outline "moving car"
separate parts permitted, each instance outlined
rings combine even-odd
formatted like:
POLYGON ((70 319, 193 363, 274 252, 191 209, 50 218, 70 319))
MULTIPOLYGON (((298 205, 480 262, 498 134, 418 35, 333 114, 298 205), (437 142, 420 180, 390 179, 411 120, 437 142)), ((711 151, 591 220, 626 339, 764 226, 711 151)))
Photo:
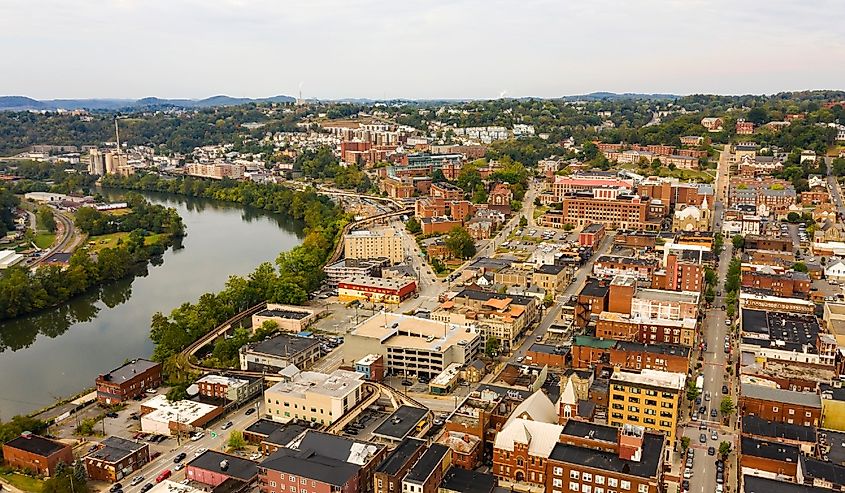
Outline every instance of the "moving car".
POLYGON ((154 487, 155 486, 151 483, 146 483, 140 490, 141 493, 144 493, 148 491, 154 487))
POLYGON ((222 430, 226 430, 232 427, 233 425, 232 421, 229 421, 222 426, 222 430))
POLYGON ((204 437, 204 433, 200 432, 193 434, 190 439, 192 441, 197 441, 203 438, 204 437))
POLYGON ((711 446, 708 449, 708 455, 713 456, 714 456, 716 452, 715 447, 711 446))
POLYGON ((701 433, 699 437, 699 440, 701 444, 707 443, 707 436, 705 433, 701 433))
POLYGON ((185 464, 183 463, 178 463, 174 468, 175 471, 178 471, 184 468, 185 466, 185 464))
POLYGON ((156 477, 156 483, 159 483, 167 479, 172 475, 172 471, 168 469, 167 469, 163 471, 156 477))
POLYGON ((711 409, 710 414, 711 417, 714 418, 718 417, 718 411, 715 409, 711 409))
POLYGON ((207 448, 199 448, 195 453, 195 457, 198 457, 208 450, 207 448))
POLYGON ((254 413, 255 412, 255 408, 250 407, 250 408, 246 410, 245 415, 250 415, 254 413))
POLYGON ((174 463, 178 463, 185 459, 187 455, 186 453, 182 452, 181 452, 174 457, 173 461, 174 463))
POLYGON ((123 489, 122 484, 119 482, 116 483, 115 482, 109 490, 109 492, 114 493, 123 489))
POLYGON ((711 434, 711 439, 714 440, 718 440, 718 435, 717 431, 713 430, 711 434))
POLYGON ((132 486, 138 485, 139 484, 144 481, 145 477, 141 475, 134 477, 130 484, 132 486))

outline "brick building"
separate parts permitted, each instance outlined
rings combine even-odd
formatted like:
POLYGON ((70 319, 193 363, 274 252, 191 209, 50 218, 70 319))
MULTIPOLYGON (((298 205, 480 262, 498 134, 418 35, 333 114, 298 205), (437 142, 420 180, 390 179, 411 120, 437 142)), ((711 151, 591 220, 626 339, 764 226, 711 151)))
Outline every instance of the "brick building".
POLYGON ((802 392, 780 389, 775 389, 758 385, 743 383, 738 407, 741 415, 753 415, 765 420, 793 424, 801 424, 805 426, 819 426, 822 412, 821 398, 818 394, 811 392, 802 392))
POLYGON ((5 464, 12 468, 24 469, 39 475, 50 476, 55 472, 58 463, 71 464, 74 460, 71 446, 57 441, 27 432, 24 432, 19 436, 2 445, 3 459, 5 464))
POLYGON ((631 370, 650 369, 672 372, 684 372, 688 371, 691 351, 689 347, 672 344, 646 344, 641 342, 604 339, 586 335, 575 336, 570 352, 572 368, 585 368, 599 367, 614 368, 618 367, 631 370))
POLYGON ((562 224, 570 224, 579 227, 594 223, 604 224, 608 229, 658 229, 660 224, 649 208, 649 200, 640 196, 624 193, 624 189, 596 188, 590 192, 578 192, 566 195, 562 199, 562 207, 560 212, 562 224))
POLYGON ((410 437, 403 440, 376 468, 373 474, 374 482, 374 493, 396 493, 402 490, 402 480, 410 469, 413 466, 426 450, 426 443, 422 440, 410 437))
POLYGON ((140 469, 150 461, 149 444, 130 440, 115 436, 110 436, 101 442, 96 450, 85 456, 84 461, 86 472, 89 479, 111 482, 119 481, 140 469))
POLYGON ((414 465, 408 472, 402 482, 402 493, 437 493, 440 485, 446 472, 450 467, 452 458, 452 452, 450 448, 440 443, 434 443, 426 450, 414 465))
POLYGON ((811 279, 807 273, 793 271, 780 273, 766 272, 759 270, 744 269, 741 276, 742 287, 747 288, 760 289, 772 292, 773 295, 783 297, 799 297, 806 298, 810 295, 811 283, 811 279))
POLYGON ((254 482, 258 475, 258 463, 238 456, 226 454, 213 450, 207 450, 187 463, 185 475, 187 479, 213 487, 217 486, 231 478, 247 484, 254 482))
POLYGON ((161 385, 162 379, 161 374, 162 364, 142 359, 135 359, 110 372, 98 376, 96 380, 97 396, 98 402, 102 405, 114 405, 144 394, 144 390, 156 388, 161 385))
POLYGON ((590 224, 585 226, 579 234, 579 245, 582 246, 597 247, 605 237, 605 226, 602 224, 590 224))
POLYGON ((680 415, 686 379, 686 371, 679 373, 644 369, 640 371, 615 370, 610 379, 609 408, 608 421, 610 425, 620 427, 627 425, 642 427, 665 434, 669 443, 674 443, 676 430, 680 415))
POLYGON ((743 471, 753 471, 757 476, 761 473, 768 475, 775 475, 781 478, 788 478, 794 482, 796 476, 800 451, 798 446, 752 438, 753 437, 741 436, 739 462, 743 471))

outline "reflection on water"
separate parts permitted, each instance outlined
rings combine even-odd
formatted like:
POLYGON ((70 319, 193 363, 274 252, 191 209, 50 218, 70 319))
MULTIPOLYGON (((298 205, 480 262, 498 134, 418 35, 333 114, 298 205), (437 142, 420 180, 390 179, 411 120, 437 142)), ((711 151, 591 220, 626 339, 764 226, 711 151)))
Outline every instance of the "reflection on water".
MULTIPOLYGON (((153 348, 148 336, 150 319, 156 311, 168 312, 181 303, 195 301, 202 293, 220 290, 230 274, 248 274, 261 262, 274 260, 279 252, 292 248, 300 242, 302 226, 284 216, 221 202, 156 193, 144 194, 149 201, 176 208, 186 225, 187 237, 147 265, 140 266, 132 276, 107 284, 78 297, 59 307, 0 324, 0 415, 4 418, 48 405, 58 397, 72 394, 92 385, 97 375, 118 365, 127 358, 148 356, 153 348)), ((104 195, 117 200, 121 192, 103 191, 104 195)))

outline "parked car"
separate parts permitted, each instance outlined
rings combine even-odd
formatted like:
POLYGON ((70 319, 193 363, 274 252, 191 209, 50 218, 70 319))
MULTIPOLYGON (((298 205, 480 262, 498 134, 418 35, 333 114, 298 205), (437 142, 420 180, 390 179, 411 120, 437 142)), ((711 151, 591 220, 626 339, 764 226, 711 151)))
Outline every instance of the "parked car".
POLYGON ((178 463, 180 464, 176 464, 174 468, 175 471, 178 471, 184 468, 185 466, 185 464, 183 463, 178 463))
POLYGON ((155 389, 149 388, 151 389, 147 389, 144 391, 148 394, 156 394, 157 392, 157 390, 155 389))
POLYGON ((714 456, 716 452, 715 447, 711 446, 708 449, 708 455, 713 456, 714 456))
POLYGON ((204 433, 200 432, 192 435, 191 434, 190 440, 193 441, 197 441, 203 438, 204 437, 204 433))
POLYGON ((717 418, 718 416, 718 411, 715 409, 711 409, 710 414, 711 418, 717 418))
POLYGON ((711 439, 715 441, 716 440, 718 440, 718 432, 715 430, 713 430, 711 434, 711 439))
POLYGON ((146 483, 140 490, 141 493, 144 493, 148 491, 154 487, 155 486, 151 483, 146 483))
POLYGON ((707 443, 707 436, 705 433, 701 433, 699 437, 699 439, 700 443, 704 444, 707 443))
POLYGON ((122 490, 123 487, 121 483, 119 482, 116 483, 115 482, 109 490, 109 492, 114 493, 118 491, 122 490))
POLYGON ((198 457, 208 450, 207 448, 200 448, 194 453, 195 457, 198 457))
POLYGON ((118 414, 115 412, 108 412, 110 413, 106 413, 106 417, 111 418, 113 419, 118 418, 118 414))
POLYGON ((690 468, 685 468, 683 475, 684 479, 688 479, 692 478, 693 474, 692 469, 690 468))
POLYGON ((721 391, 723 394, 727 394, 729 393, 729 389, 728 389, 727 385, 723 385, 721 389, 721 391))
POLYGON ((413 382, 409 380, 406 379, 401 381, 401 385, 406 386, 406 387, 413 386, 413 382))
POLYGON ((229 421, 222 426, 222 430, 226 430, 232 427, 233 425, 232 421, 229 421))

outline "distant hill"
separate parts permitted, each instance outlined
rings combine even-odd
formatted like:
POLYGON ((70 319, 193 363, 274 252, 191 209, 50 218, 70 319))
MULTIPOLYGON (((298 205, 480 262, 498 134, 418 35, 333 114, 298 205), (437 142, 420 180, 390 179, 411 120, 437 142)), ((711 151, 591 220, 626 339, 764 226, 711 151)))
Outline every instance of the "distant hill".
POLYGON ((82 109, 91 110, 124 110, 155 108, 205 108, 267 102, 276 103, 288 103, 295 102, 295 98, 289 96, 281 95, 265 98, 236 98, 223 95, 218 95, 203 99, 166 99, 154 97, 149 97, 136 100, 126 99, 68 99, 38 100, 22 96, 0 96, 0 111, 51 110, 61 109, 68 110, 82 109))
POLYGON ((600 92, 593 92, 588 94, 582 95, 564 96, 563 99, 569 101, 588 101, 611 100, 638 99, 661 100, 671 100, 680 98, 682 96, 670 94, 655 94, 633 93, 624 93, 600 92))

